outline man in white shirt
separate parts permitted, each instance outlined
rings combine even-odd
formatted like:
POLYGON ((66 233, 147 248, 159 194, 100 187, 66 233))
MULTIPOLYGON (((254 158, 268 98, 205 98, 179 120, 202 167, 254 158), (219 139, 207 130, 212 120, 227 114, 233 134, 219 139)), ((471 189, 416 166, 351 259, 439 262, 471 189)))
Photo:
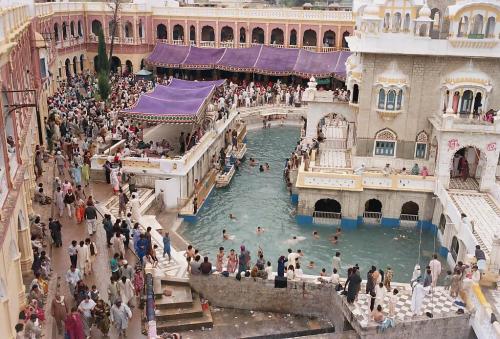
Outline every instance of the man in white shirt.
POLYGON ((90 339, 90 335, 92 324, 92 311, 96 305, 96 303, 90 298, 90 294, 87 294, 84 300, 80 302, 79 307, 78 305, 78 310, 82 313, 83 317, 84 332, 86 337, 90 339))
POLYGON ((432 283, 432 287, 436 287, 438 278, 441 272, 442 266, 441 268, 441 264, 437 258, 437 256, 438 255, 434 254, 432 259, 429 264, 431 271, 432 283))
POLYGON ((339 272, 341 267, 341 263, 340 252, 336 252, 335 256, 333 257, 332 262, 333 269, 335 269, 339 272))
POLYGON ((295 266, 297 258, 299 257, 299 254, 295 252, 292 251, 292 249, 288 249, 288 265, 292 265, 295 266))
POLYGON ((71 267, 67 272, 65 278, 66 282, 68 283, 71 294, 72 295, 74 295, 75 288, 78 281, 82 280, 82 275, 79 269, 78 270, 75 266, 71 266, 71 267))

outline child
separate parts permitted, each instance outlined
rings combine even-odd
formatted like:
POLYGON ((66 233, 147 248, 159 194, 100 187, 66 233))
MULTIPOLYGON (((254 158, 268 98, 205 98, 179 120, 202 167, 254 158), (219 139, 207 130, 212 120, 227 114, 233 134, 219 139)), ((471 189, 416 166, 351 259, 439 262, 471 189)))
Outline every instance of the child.
POLYGON ((308 265, 308 268, 312 269, 316 266, 315 265, 314 261, 310 261, 308 265))
POLYGON ((100 299, 100 295, 98 290, 97 289, 96 285, 92 285, 91 290, 89 293, 90 298, 95 302, 100 299))
POLYGON ((451 285, 452 277, 452 271, 450 270, 447 271, 447 275, 444 279, 444 284, 445 290, 449 290, 451 285))
POLYGON ((320 273, 320 276, 323 277, 327 276, 326 275, 326 269, 324 268, 323 267, 320 273))
POLYGON ((400 292, 396 289, 394 289, 392 294, 389 299, 389 315, 392 317, 394 317, 395 313, 395 307, 397 303, 398 299, 397 294, 400 292))

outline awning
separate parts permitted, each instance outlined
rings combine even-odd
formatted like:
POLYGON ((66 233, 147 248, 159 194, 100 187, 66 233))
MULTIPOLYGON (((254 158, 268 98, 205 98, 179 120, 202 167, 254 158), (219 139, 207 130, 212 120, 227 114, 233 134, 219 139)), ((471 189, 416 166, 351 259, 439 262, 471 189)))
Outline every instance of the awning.
POLYGON ((121 110, 120 114, 135 120, 150 122, 169 123, 196 123, 205 112, 206 107, 211 98, 216 87, 221 86, 225 80, 209 81, 190 81, 174 79, 167 86, 161 85, 156 86, 153 91, 141 95, 135 105, 130 108, 121 110))
POLYGON ((156 67, 192 69, 217 69, 238 72, 250 72, 269 75, 282 76, 294 75, 305 78, 313 76, 317 78, 333 77, 344 80, 346 73, 346 67, 345 62, 352 52, 340 51, 321 53, 313 52, 302 49, 286 48, 279 48, 261 45, 244 48, 201 48, 193 46, 182 46, 157 43, 153 51, 146 60, 146 64, 156 67))

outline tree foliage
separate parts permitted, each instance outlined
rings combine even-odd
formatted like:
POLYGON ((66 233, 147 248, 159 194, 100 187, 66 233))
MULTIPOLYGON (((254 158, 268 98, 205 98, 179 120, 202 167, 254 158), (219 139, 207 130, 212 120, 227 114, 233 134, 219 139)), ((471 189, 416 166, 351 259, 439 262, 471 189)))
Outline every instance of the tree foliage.
POLYGON ((98 84, 99 94, 102 100, 106 101, 108 99, 110 92, 111 88, 109 80, 109 73, 104 71, 100 71, 98 77, 98 84))
POLYGON ((104 34, 102 28, 101 28, 98 33, 98 56, 97 61, 96 70, 98 73, 105 72, 106 74, 109 73, 109 62, 108 57, 106 51, 106 44, 104 38, 104 34))

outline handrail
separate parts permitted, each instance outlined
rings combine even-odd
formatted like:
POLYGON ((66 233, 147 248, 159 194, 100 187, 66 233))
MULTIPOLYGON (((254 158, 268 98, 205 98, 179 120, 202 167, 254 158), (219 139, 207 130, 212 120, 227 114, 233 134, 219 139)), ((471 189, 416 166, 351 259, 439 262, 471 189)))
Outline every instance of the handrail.
POLYGON ((400 214, 400 220, 409 221, 419 221, 419 217, 418 215, 406 214, 400 214))

